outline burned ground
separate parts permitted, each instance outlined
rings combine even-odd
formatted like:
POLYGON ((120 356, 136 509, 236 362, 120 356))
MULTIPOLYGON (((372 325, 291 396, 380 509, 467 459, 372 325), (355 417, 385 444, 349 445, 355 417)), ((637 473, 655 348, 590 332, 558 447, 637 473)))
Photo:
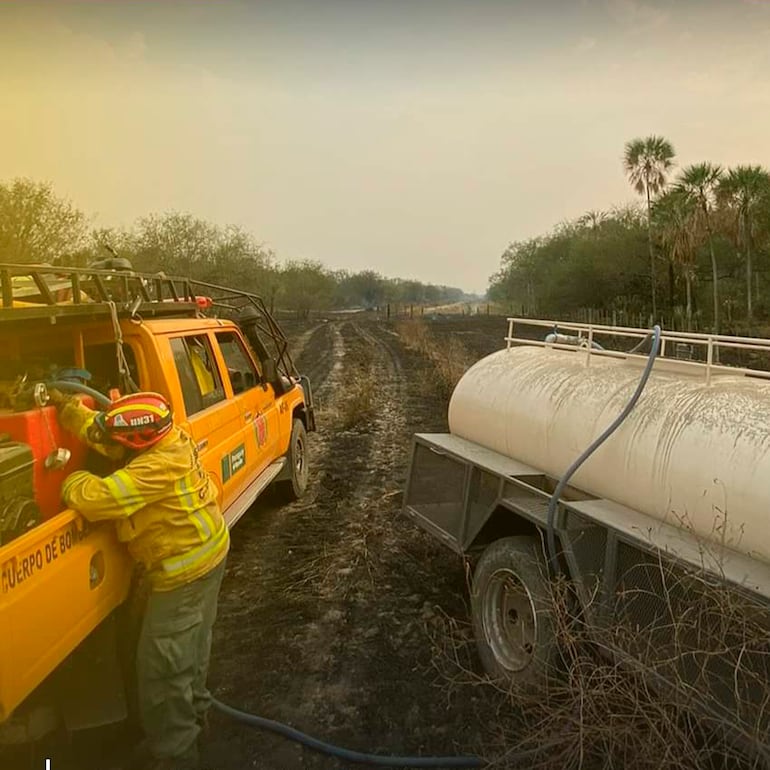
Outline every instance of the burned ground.
MULTIPOLYGON (((438 673, 435 656, 442 654, 432 639, 449 617, 462 627, 467 626, 466 577, 463 563, 401 516, 400 508, 412 432, 446 430, 446 401, 436 397, 429 362, 406 346, 394 324, 356 319, 291 330, 298 367, 314 380, 319 430, 312 437, 312 480, 307 498, 281 510, 267 497, 237 527, 220 605, 210 679, 215 696, 235 707, 286 722, 325 740, 360 751, 411 754, 494 753, 501 725, 497 696, 473 684, 453 685, 438 673), (362 379, 375 407, 363 410, 357 423, 349 402, 352 393, 360 393, 362 379)), ((218 768, 335 768, 349 766, 267 733, 254 731, 216 715, 208 761, 218 768)), ((498 322, 496 337, 502 342, 504 323, 498 322)))

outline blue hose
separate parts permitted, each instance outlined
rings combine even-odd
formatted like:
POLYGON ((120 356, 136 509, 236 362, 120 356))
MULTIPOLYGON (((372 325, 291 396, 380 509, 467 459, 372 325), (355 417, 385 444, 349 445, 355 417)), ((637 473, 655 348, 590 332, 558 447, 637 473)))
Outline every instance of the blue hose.
POLYGON ((108 409, 112 403, 108 398, 98 391, 80 383, 66 380, 56 380, 46 382, 46 387, 59 390, 65 392, 73 392, 85 394, 91 396, 102 409, 108 409))
POLYGON ((639 399, 646 385, 658 352, 661 330, 656 324, 653 328, 653 341, 644 371, 633 395, 622 411, 609 427, 576 459, 563 475, 550 499, 547 515, 547 542, 551 567, 556 575, 561 574, 561 566, 558 559, 554 526, 557 505, 563 491, 571 477, 585 461, 620 425, 624 421, 639 399))
POLYGON ((374 755, 362 753, 334 746, 314 738, 284 724, 235 709, 213 698, 212 705, 221 712, 245 724, 278 733, 309 748, 350 762, 390 767, 474 768, 484 766, 484 761, 477 757, 466 756, 446 757, 409 757, 374 755))

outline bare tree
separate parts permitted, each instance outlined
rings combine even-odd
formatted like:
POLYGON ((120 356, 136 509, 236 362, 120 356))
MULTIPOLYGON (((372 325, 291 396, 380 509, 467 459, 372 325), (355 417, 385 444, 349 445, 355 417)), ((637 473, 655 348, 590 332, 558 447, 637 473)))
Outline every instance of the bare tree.
POLYGON ((56 260, 67 261, 70 256, 82 250, 86 242, 87 226, 85 215, 69 202, 55 195, 49 183, 37 183, 20 177, 7 184, 0 184, 0 261, 27 263, 52 263, 56 260))

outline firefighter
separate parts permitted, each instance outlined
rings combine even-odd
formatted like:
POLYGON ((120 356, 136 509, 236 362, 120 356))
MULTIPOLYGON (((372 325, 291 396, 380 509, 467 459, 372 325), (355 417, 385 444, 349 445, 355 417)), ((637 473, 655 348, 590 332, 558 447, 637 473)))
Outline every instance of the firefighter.
POLYGON ((107 411, 97 412, 88 408, 76 398, 51 389, 50 399, 58 408, 61 425, 113 461, 121 456, 122 467, 104 478, 85 471, 75 471, 66 478, 61 491, 64 502, 92 522, 106 520, 115 522, 119 539, 126 543, 130 554, 142 567, 150 588, 142 621, 136 653, 137 698, 139 714, 145 737, 132 765, 160 770, 198 767, 198 741, 211 700, 206 681, 217 601, 229 546, 229 532, 217 502, 216 487, 200 463, 194 441, 174 423, 170 405, 159 393, 137 393, 115 400, 107 411))

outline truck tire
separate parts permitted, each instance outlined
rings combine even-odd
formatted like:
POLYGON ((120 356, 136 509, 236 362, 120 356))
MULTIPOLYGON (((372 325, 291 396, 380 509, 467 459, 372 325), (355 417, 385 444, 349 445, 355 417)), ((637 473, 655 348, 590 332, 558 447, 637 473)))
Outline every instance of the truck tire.
POLYGON ((286 455, 290 476, 285 480, 278 482, 276 486, 280 497, 286 502, 292 502, 300 499, 307 489, 308 479, 307 436, 303 422, 299 419, 295 418, 293 422, 289 448, 286 455))
POLYGON ((482 665, 492 679, 506 686, 511 684, 527 690, 539 688, 552 672, 557 650, 552 613, 552 600, 549 590, 546 566, 539 538, 526 536, 502 538, 490 544, 483 553, 475 569, 471 592, 471 608, 473 631, 482 665))

